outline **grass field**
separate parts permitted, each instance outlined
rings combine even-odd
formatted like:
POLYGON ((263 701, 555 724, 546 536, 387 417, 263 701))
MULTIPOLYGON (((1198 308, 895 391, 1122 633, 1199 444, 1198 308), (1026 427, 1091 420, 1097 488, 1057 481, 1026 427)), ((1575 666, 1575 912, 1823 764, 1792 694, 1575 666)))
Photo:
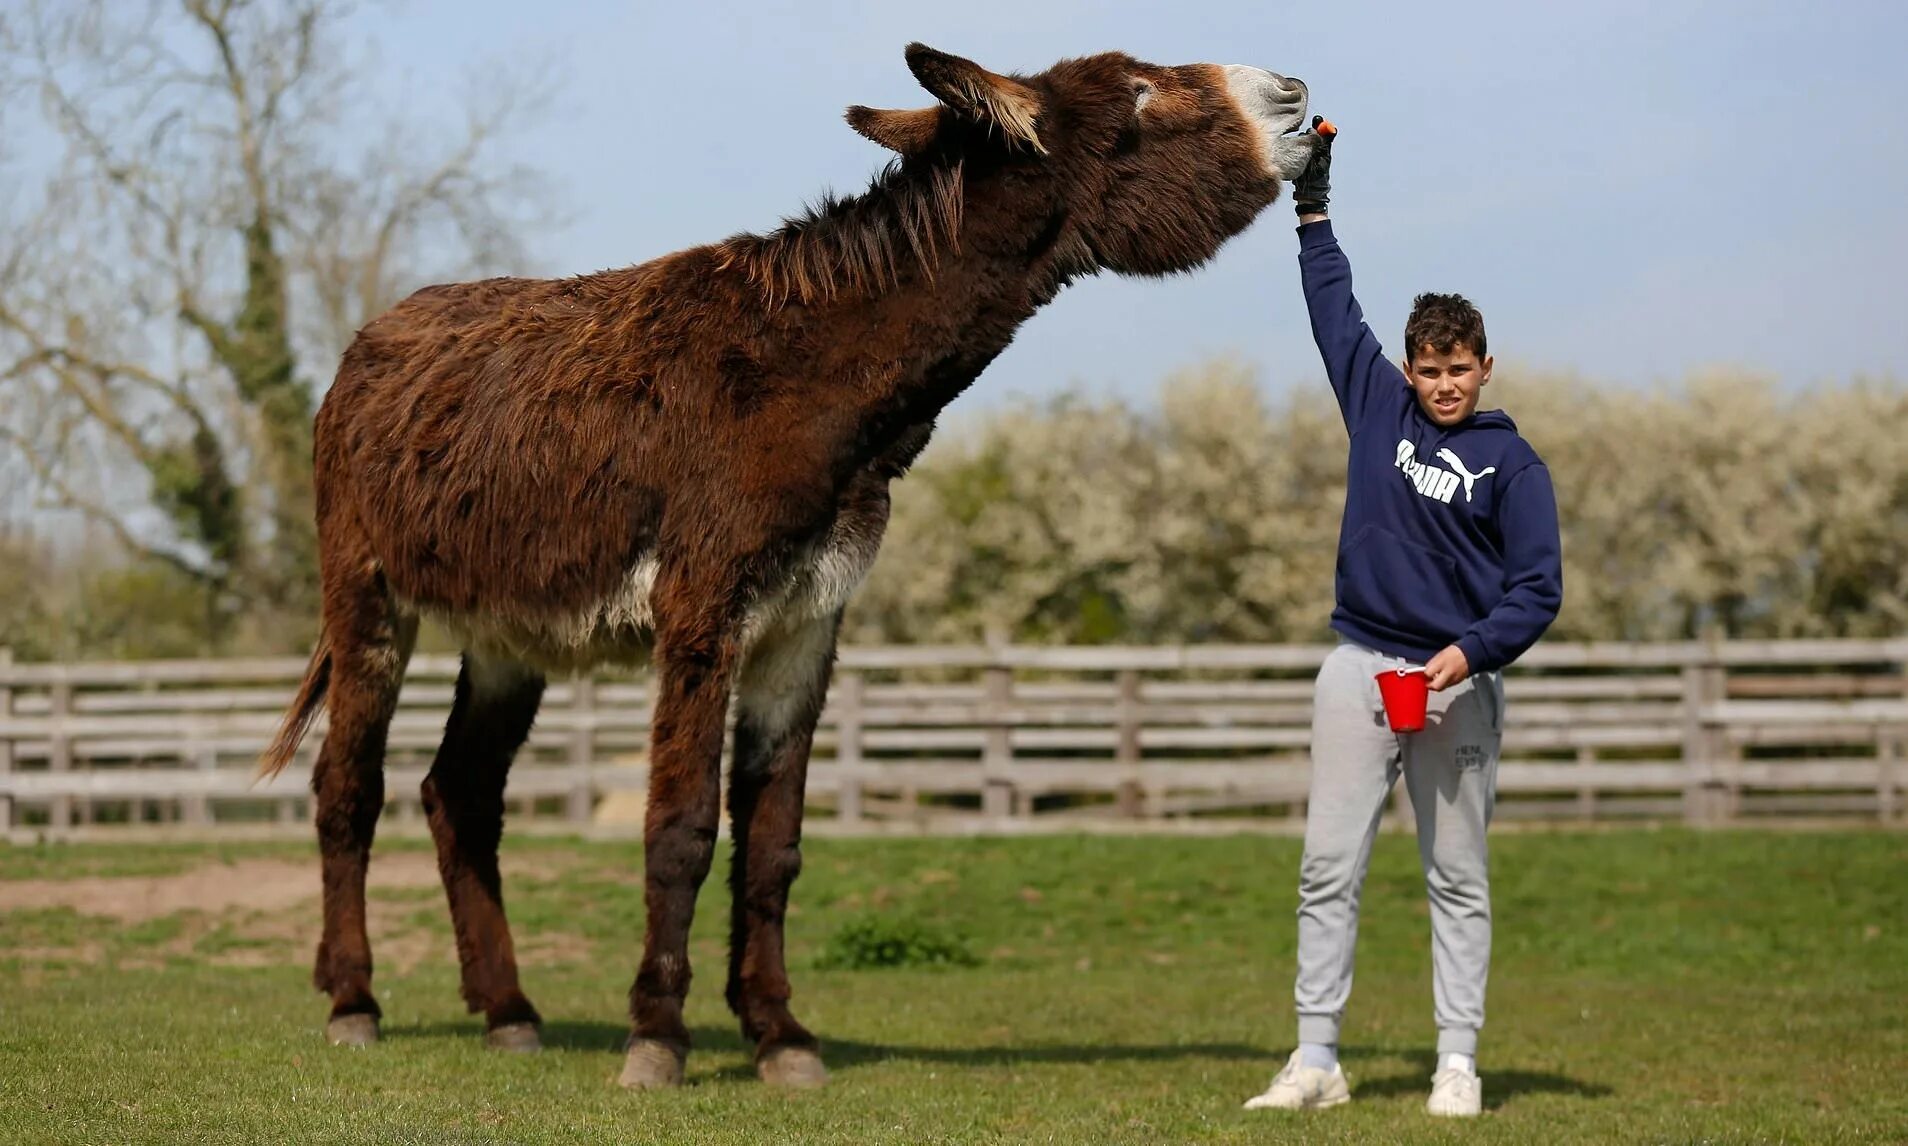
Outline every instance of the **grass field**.
POLYGON ((310 849, 282 845, 0 847, 0 1137, 8 1141, 689 1142, 1307 1142, 1908 1141, 1908 835, 1626 832, 1499 835, 1494 844, 1496 951, 1481 1059, 1487 1116, 1471 1125, 1433 1124, 1420 1109, 1432 1069, 1428 929, 1413 841, 1382 838, 1366 892, 1357 981, 1343 1054, 1355 1093, 1351 1106, 1305 1115, 1241 1111, 1290 1048, 1297 841, 1258 837, 811 841, 790 924, 797 1011, 822 1037, 835 1081, 820 1093, 773 1093, 757 1083, 722 1002, 722 863, 707 886, 691 952, 700 976, 689 1007, 697 1044, 682 1091, 633 1095, 614 1086, 641 926, 640 846, 539 840, 506 844, 507 889, 529 993, 547 1017, 543 1055, 489 1055, 459 1001, 443 903, 421 843, 384 844, 374 865, 373 932, 386 1040, 366 1052, 328 1049, 319 1037, 326 1004, 307 987, 317 869, 310 849), (918 921, 964 938, 976 966, 825 970, 831 938, 868 922, 918 921))

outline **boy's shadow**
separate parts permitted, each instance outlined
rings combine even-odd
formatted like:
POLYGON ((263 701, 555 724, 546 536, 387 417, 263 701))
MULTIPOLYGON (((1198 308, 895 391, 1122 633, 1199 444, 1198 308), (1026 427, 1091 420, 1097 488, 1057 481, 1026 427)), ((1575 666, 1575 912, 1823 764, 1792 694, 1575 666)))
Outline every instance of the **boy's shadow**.
MULTIPOLYGON (((1496 1109, 1515 1097, 1533 1094, 1561 1094, 1586 1098, 1603 1098, 1615 1093, 1610 1086, 1546 1072, 1489 1069, 1487 1065, 1480 1073, 1483 1079, 1483 1104, 1486 1109, 1496 1109)), ((1345 1047, 1340 1050, 1341 1059, 1354 1060, 1364 1058, 1406 1058, 1418 1069, 1413 1073, 1364 1077, 1362 1073, 1352 1078, 1353 1099, 1364 1097, 1378 1098, 1428 1094, 1438 1058, 1435 1052, 1422 1050, 1402 1051, 1387 1048, 1345 1047)))

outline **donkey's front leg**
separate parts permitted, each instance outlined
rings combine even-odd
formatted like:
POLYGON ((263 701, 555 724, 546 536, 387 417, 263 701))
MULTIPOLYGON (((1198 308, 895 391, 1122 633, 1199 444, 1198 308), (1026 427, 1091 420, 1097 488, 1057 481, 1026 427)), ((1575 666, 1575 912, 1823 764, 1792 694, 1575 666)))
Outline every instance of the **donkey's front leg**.
POLYGON ((788 1005, 792 993, 785 967, 784 923, 790 886, 801 870, 801 831, 806 773, 813 736, 828 688, 840 613, 781 626, 751 650, 741 672, 729 795, 731 832, 733 837, 731 942, 727 1001, 740 1020, 744 1037, 755 1045, 758 1074, 770 1084, 798 1087, 820 1086, 827 1081, 816 1038, 793 1017, 788 1005))
POLYGON ((652 720, 649 791, 645 828, 645 890, 646 926, 643 958, 630 997, 633 1030, 620 1083, 629 1088, 648 1088, 679 1085, 690 1040, 682 1015, 691 976, 686 946, 697 894, 710 868, 718 824, 720 756, 729 689, 737 658, 737 635, 734 621, 710 622, 710 610, 684 609, 684 624, 659 616, 654 654, 656 697, 652 720))

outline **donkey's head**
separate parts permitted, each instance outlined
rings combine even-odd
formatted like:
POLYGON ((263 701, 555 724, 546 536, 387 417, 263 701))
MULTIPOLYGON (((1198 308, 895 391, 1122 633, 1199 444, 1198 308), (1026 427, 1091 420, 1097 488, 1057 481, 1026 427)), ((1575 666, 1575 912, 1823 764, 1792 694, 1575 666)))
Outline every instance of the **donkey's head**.
POLYGON ((998 75, 968 60, 913 43, 905 53, 910 69, 939 103, 919 110, 849 109, 847 119, 858 132, 901 155, 904 165, 961 166, 969 217, 986 210, 1004 228, 998 239, 1026 244, 1035 259, 1049 251, 1065 276, 1104 268, 1127 274, 1164 274, 1199 266, 1277 197, 1281 179, 1296 178, 1310 157, 1311 137, 1294 135, 1308 110, 1304 83, 1245 65, 1158 66, 1115 52, 1066 61, 1033 76, 998 75))

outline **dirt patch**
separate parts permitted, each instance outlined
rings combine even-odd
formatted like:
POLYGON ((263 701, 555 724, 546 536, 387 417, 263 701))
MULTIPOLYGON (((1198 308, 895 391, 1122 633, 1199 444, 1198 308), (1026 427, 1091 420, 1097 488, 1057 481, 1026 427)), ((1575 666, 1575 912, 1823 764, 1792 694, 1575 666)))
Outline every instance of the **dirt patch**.
POLYGON ((5 952, 7 957, 28 964, 65 963, 76 963, 93 964, 99 962, 103 953, 103 947, 97 943, 88 943, 83 945, 62 947, 27 947, 10 949, 5 952))
MULTIPOLYGON (((277 911, 317 897, 321 891, 319 863, 314 859, 305 861, 256 859, 202 866, 183 873, 146 877, 90 877, 68 880, 29 880, 0 883, 0 911, 68 907, 83 914, 106 916, 131 924, 190 910, 214 914, 236 910, 277 911)), ((438 879, 433 856, 406 852, 376 859, 370 866, 369 883, 372 888, 408 888, 433 885, 438 879)))
POLYGON ((594 955, 594 944, 586 938, 565 932, 531 934, 521 937, 517 943, 517 953, 520 966, 529 967, 554 966, 573 963, 588 962, 594 955))
MULTIPOLYGON (((421 926, 413 921, 419 910, 416 904, 392 904, 373 901, 367 906, 367 928, 376 965, 401 976, 408 975, 422 963, 434 962, 456 967, 458 960, 454 939, 450 931, 447 912, 439 905, 444 917, 442 925, 421 926)), ((305 925, 309 930, 310 942, 316 942, 320 923, 314 915, 305 925)))
MULTIPOLYGON (((319 860, 249 859, 226 864, 209 864, 182 873, 145 877, 88 877, 66 880, 37 879, 0 882, 0 911, 70 908, 83 914, 109 917, 127 923, 136 923, 192 910, 212 915, 235 911, 276 913, 318 898, 321 892, 319 860)), ((408 851, 373 857, 367 880, 370 892, 435 888, 440 884, 434 855, 408 851)), ((504 860, 505 884, 514 878, 546 878, 568 869, 563 856, 540 856, 521 861, 504 860)))
MULTIPOLYGON (((226 967, 279 966, 307 959, 320 929, 320 862, 309 860, 252 859, 204 865, 186 872, 155 876, 0 881, 0 912, 65 908, 128 926, 174 917, 153 938, 126 946, 96 942, 68 945, 55 942, 10 949, 0 942, 0 955, 41 976, 57 966, 91 965, 110 960, 121 969, 164 968, 171 959, 195 959, 226 967)), ((370 867, 367 923, 378 965, 402 975, 425 963, 458 963, 433 854, 407 851, 375 857, 370 867)), ((587 960, 591 942, 574 934, 518 935, 518 962, 527 968, 587 960)), ((504 859, 505 881, 554 879, 574 870, 583 859, 573 854, 552 852, 504 859)))
POLYGON ((208 962, 218 967, 245 968, 281 967, 292 961, 285 950, 274 947, 244 947, 218 953, 209 957, 208 962))

